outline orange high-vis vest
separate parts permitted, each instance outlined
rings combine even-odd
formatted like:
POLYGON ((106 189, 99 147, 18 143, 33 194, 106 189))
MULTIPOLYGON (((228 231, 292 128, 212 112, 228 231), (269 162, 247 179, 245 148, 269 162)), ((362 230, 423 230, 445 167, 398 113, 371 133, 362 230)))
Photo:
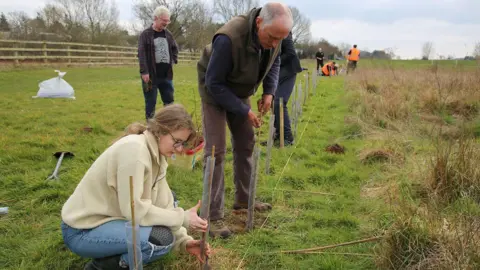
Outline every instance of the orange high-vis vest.
POLYGON ((330 75, 329 74, 328 66, 331 66, 333 72, 333 63, 329 63, 325 64, 322 68, 322 72, 326 75, 330 75))
POLYGON ((354 61, 358 61, 359 59, 360 51, 358 49, 354 48, 351 49, 351 54, 349 56, 348 60, 354 61))

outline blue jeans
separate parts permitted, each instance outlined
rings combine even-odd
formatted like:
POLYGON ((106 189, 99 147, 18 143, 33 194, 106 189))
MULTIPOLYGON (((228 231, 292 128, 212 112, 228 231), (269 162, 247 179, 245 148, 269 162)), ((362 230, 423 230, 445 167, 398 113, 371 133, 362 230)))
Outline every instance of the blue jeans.
POLYGON ((159 92, 164 106, 170 104, 174 102, 174 89, 172 80, 154 78, 156 79, 152 79, 151 89, 148 89, 148 84, 142 80, 142 86, 145 102, 145 111, 146 119, 152 118, 155 113, 155 109, 157 101, 157 91, 159 92))
MULTIPOLYGON (((103 224, 92 229, 75 229, 66 224, 62 221, 61 226, 64 243, 72 252, 82 257, 89 258, 101 258, 118 255, 122 255, 120 259, 123 265, 128 265, 128 250, 126 238, 126 227, 125 229, 126 220, 115 220, 103 224)), ((140 227, 139 233, 143 264, 147 264, 156 260, 170 252, 173 247, 173 243, 167 246, 156 246, 148 241, 152 227, 140 227)))
POLYGON ((274 106, 275 122, 274 120, 275 132, 275 139, 280 139, 280 105, 283 106, 284 122, 284 137, 286 141, 293 141, 293 136, 291 128, 291 125, 289 117, 287 104, 291 95, 292 94, 296 79, 296 75, 283 79, 280 81, 275 94, 274 106), (280 96, 283 100, 283 104, 279 104, 280 96))

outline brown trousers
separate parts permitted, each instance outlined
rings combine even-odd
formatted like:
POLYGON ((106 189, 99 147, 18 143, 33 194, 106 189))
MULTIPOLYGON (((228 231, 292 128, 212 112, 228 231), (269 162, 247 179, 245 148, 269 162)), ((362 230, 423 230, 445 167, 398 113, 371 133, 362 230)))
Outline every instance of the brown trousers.
MULTIPOLYGON (((235 199, 234 204, 240 204, 244 205, 248 204, 249 192, 249 186, 252 169, 252 155, 255 142, 253 128, 247 117, 239 116, 232 113, 228 112, 219 106, 208 103, 202 101, 202 109, 203 135, 205 140, 204 159, 204 172, 207 157, 211 155, 212 146, 215 145, 215 165, 212 183, 210 211, 210 220, 216 220, 224 218, 224 168, 226 149, 226 127, 227 123, 231 134, 231 139, 233 155, 234 175, 233 179, 235 186, 235 199)), ((249 104, 249 99, 244 99, 243 102, 249 104)))

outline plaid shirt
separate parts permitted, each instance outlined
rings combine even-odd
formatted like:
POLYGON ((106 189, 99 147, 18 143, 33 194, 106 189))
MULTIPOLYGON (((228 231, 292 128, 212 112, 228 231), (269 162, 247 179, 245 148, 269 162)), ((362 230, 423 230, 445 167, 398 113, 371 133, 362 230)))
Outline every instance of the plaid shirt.
MULTIPOLYGON (((149 74, 151 79, 156 78, 156 65, 155 52, 154 37, 155 29, 154 31, 151 25, 150 27, 146 29, 140 34, 138 44, 138 54, 140 73, 141 75, 149 74)), ((172 65, 178 63, 178 46, 170 31, 165 28, 165 35, 169 46, 170 62, 170 66, 167 75, 167 79, 172 80, 173 78, 173 72, 172 65)))

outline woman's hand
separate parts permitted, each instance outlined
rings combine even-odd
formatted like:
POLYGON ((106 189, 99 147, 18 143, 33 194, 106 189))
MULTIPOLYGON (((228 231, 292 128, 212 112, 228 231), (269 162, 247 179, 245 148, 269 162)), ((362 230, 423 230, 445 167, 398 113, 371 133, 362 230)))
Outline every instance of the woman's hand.
POLYGON ((187 210, 187 212, 190 218, 190 222, 189 227, 190 230, 202 232, 206 232, 208 227, 208 222, 198 216, 197 212, 201 205, 201 201, 198 201, 197 205, 187 210))
MULTIPOLYGON (((204 261, 201 256, 201 240, 188 240, 186 246, 186 251, 190 254, 196 256, 198 260, 202 263, 204 263, 204 261)), ((205 253, 207 257, 209 257, 211 253, 210 245, 207 243, 205 245, 205 253)))

